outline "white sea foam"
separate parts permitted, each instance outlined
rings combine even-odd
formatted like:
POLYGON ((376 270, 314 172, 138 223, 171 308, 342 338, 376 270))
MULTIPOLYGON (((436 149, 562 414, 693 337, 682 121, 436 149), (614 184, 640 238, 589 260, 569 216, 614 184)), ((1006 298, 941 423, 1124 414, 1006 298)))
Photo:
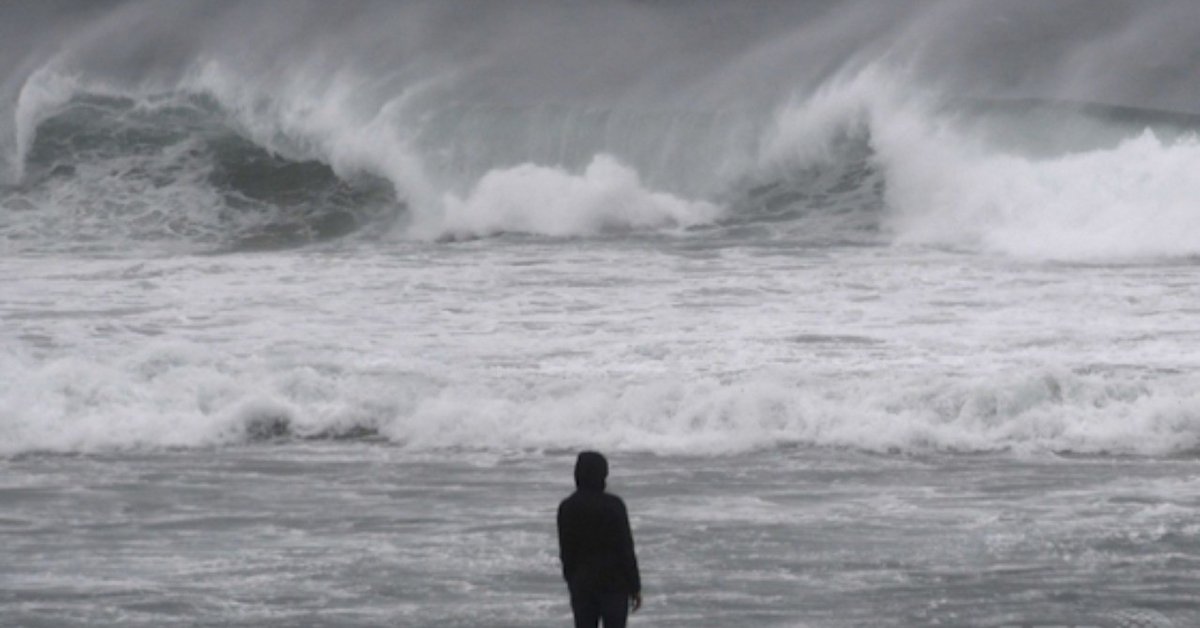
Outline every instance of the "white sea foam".
MULTIPOLYGON (((851 76, 839 78, 781 110, 771 131, 763 135, 757 172, 745 170, 743 130, 730 131, 731 155, 687 163, 693 168, 712 169, 711 181, 734 181, 736 168, 758 180, 787 177, 790 170, 827 168, 845 156, 838 143, 866 141, 884 182, 882 225, 895 243, 961 247, 1036 259, 1091 260, 1184 257, 1200 254, 1200 247, 1187 235, 1200 226, 1200 213, 1194 210, 1200 187, 1192 173, 1200 163, 1200 144, 1193 135, 1163 137, 1150 130, 1124 131, 1125 139, 1053 154, 1024 151, 985 132, 987 115, 949 114, 932 93, 914 91, 903 73, 880 63, 851 76)), ((364 171, 390 180, 410 212, 407 235, 423 238, 489 235, 508 231, 570 237, 622 230, 668 229, 711 223, 728 212, 710 201, 653 187, 639 169, 668 155, 622 138, 638 165, 603 148, 620 129, 646 131, 646 120, 604 117, 603 133, 579 132, 578 144, 565 147, 569 134, 558 128, 572 119, 546 114, 547 137, 526 138, 505 155, 502 142, 509 132, 523 138, 539 125, 483 117, 497 136, 476 150, 496 154, 456 175, 445 171, 451 161, 430 167, 461 131, 427 131, 422 127, 430 91, 436 92, 437 76, 385 97, 362 98, 371 81, 350 71, 314 75, 298 69, 272 81, 269 92, 224 65, 211 61, 197 64, 173 89, 212 96, 239 131, 260 145, 291 158, 322 160, 345 178, 364 171), (529 161, 531 155, 563 157, 563 163, 529 161)), ((117 87, 56 72, 51 64, 27 80, 17 106, 19 147, 27 152, 42 119, 77 93, 122 93, 117 87)), ((693 126, 695 146, 719 146, 719 115, 693 126)), ((675 151, 689 144, 667 129, 662 137, 675 151)), ((1042 121, 1033 120, 1021 132, 1035 136, 1042 121)), ((81 201, 65 198, 62 210, 71 211, 81 201)), ((202 202, 185 211, 214 211, 202 202)), ((154 205, 188 205, 170 198, 154 205)), ((674 176, 679 180, 700 175, 693 172, 674 176)))
POLYGON ((1200 255, 1200 244, 1189 235, 1200 229, 1200 180, 1193 175, 1200 167, 1200 145, 1193 138, 1167 144, 1148 131, 1115 147, 1043 159, 964 150, 943 138, 881 135, 884 155, 901 146, 912 157, 885 159, 889 169, 888 201, 897 212, 891 221, 899 241, 973 246, 1028 258, 1074 260, 1143 259, 1200 255))
POLYGON ((389 178, 413 214, 408 235, 425 238, 490 235, 503 231, 561 236, 590 235, 613 230, 672 228, 712 222, 721 212, 711 203, 684 200, 673 195, 648 189, 637 172, 612 155, 596 154, 581 173, 573 173, 566 166, 529 163, 487 170, 463 195, 454 191, 462 182, 429 172, 425 154, 415 146, 417 130, 410 129, 412 114, 406 111, 407 104, 428 87, 420 84, 376 107, 365 107, 359 102, 360 82, 345 75, 316 92, 303 75, 288 83, 285 96, 259 94, 221 66, 209 63, 187 79, 188 89, 215 95, 257 142, 289 154, 326 161, 344 176, 361 170, 389 178))
POLYGON ((1200 166, 1200 145, 1194 135, 1167 140, 1150 130, 1125 130, 1127 138, 1113 145, 1084 146, 1058 155, 1041 155, 989 142, 988 133, 936 109, 928 97, 913 98, 897 77, 874 68, 828 85, 809 100, 783 111, 764 155, 769 163, 811 163, 829 159, 830 145, 845 136, 867 136, 886 180, 886 224, 899 244, 934 244, 997 252, 1033 259, 1144 259, 1200 255, 1200 246, 1188 235, 1200 227, 1195 199, 1200 197, 1200 180, 1192 176, 1200 166))
MULTIPOLYGON (((489 275, 489 258, 472 259, 479 285, 467 286, 459 267, 435 268, 445 251, 428 251, 419 268, 387 268, 373 280, 390 287, 398 276, 419 276, 438 288, 421 295, 428 304, 386 301, 389 308, 415 308, 412 319, 344 339, 341 330, 365 325, 363 312, 379 310, 374 288, 346 290, 349 273, 323 276, 289 294, 290 311, 257 302, 259 288, 281 284, 277 270, 244 269, 260 285, 251 295, 223 282, 210 285, 228 309, 255 321, 287 321, 247 331, 236 320, 210 340, 255 343, 260 352, 226 353, 183 338, 162 345, 139 337, 114 347, 90 339, 87 325, 103 326, 112 293, 103 288, 88 296, 83 323, 30 324, 32 339, 66 337, 63 353, 12 350, 0 358, 0 417, 6 451, 89 451, 134 447, 203 446, 278 435, 329 436, 375 432, 409 448, 550 448, 595 445, 613 449, 723 453, 789 445, 841 446, 878 451, 1058 450, 1155 454, 1194 450, 1199 429, 1196 379, 1176 371, 1174 328, 1187 320, 1186 292, 1156 283, 1154 294, 1122 293, 1131 302, 1149 298, 1145 310, 1115 313, 1079 338, 1055 330, 1064 314, 1078 314, 1068 295, 1090 290, 1089 278, 992 275, 986 264, 942 283, 941 264, 972 264, 959 259, 908 260, 897 248, 873 256, 841 251, 851 262, 822 266, 797 256, 783 266, 760 266, 755 256, 674 273, 662 250, 634 252, 629 263, 603 256, 562 267, 563 282, 539 286, 548 299, 580 300, 582 312, 604 311, 594 326, 578 325, 559 309, 540 312, 565 329, 561 338, 526 336, 526 290, 508 275, 489 275), (428 334, 465 309, 473 312, 445 337, 386 349, 406 354, 414 363, 368 371, 358 365, 380 352, 373 339, 395 334, 428 334), (779 349, 783 338, 821 336, 853 347, 779 349), (314 294, 339 295, 324 326, 309 324, 314 294), (594 357, 543 374, 536 365, 556 352, 594 357), (284 359, 271 348, 308 335, 325 336, 284 359), (498 378, 488 368, 498 354, 520 366, 498 378), (1092 374, 1086 365, 1119 363, 1125 358, 1135 366, 1092 374), (957 370, 981 352, 997 364, 957 370), (898 336, 901 343, 875 351, 876 335, 898 336), (1014 341, 1034 349, 1008 352, 993 349, 1014 341), (655 280, 623 292, 628 287, 656 268, 655 280), (358 344, 332 358, 327 346, 358 344), (844 351, 851 359, 825 362, 824 355, 844 351), (1055 289, 1027 291, 1025 285, 1057 285, 1055 289), (1109 355, 1114 339, 1129 351, 1109 355), (612 364, 641 360, 617 373, 612 364), (519 331, 495 332, 504 321, 519 331)), ((884 225, 895 242, 989 250, 1037 259, 1114 259, 1193 255, 1200 251, 1188 236, 1200 226, 1190 204, 1200 193, 1192 177, 1200 150, 1194 138, 1169 140, 1145 131, 1113 145, 1048 156, 997 147, 962 121, 911 97, 897 81, 876 69, 830 87, 782 113, 762 160, 765 169, 803 168, 841 158, 836 142, 857 138, 868 142, 884 180, 884 225)), ((397 122, 403 98, 370 105, 353 102, 355 83, 332 83, 315 101, 303 79, 277 98, 266 98, 217 66, 203 66, 186 87, 216 98, 247 136, 290 157, 322 159, 345 175, 361 169, 387 176, 414 206, 413 234, 480 236, 512 231, 560 236, 693 226, 724 217, 718 205, 658 191, 621 158, 600 152, 584 168, 528 163, 494 168, 462 191, 433 184, 397 122)), ((141 168, 145 163, 119 155, 99 165, 80 165, 72 184, 56 187, 64 214, 91 199, 78 181, 90 181, 116 205, 97 220, 136 220, 169 204, 204 213, 204 202, 135 178, 108 177, 106 167, 141 168)), ((184 142, 165 159, 203 179, 184 142)), ((35 303, 46 286, 31 283, 14 290, 35 303)), ((59 316, 36 306, 18 320, 59 316)), ((151 320, 154 332, 172 334, 172 321, 151 320)), ((28 102, 54 103, 62 96, 42 98, 32 87, 28 102)), ((203 310, 212 304, 184 300, 183 311, 203 310)), ((117 280, 133 302, 147 296, 117 280)), ((33 122, 45 113, 30 103, 24 114, 33 122)), ((49 272, 45 284, 71 280, 49 272)), ((82 278, 65 293, 91 286, 82 278)), ((1098 277, 1113 286, 1127 278, 1098 277)))
MULTIPOLYGON (((422 127, 422 116, 410 110, 410 103, 429 87, 423 83, 381 100, 361 97, 369 81, 350 72, 314 76, 299 70, 275 78, 270 92, 220 63, 199 63, 174 86, 151 85, 123 88, 100 81, 64 74, 51 63, 28 79, 23 89, 18 109, 22 156, 28 153, 40 124, 77 98, 100 96, 129 100, 142 110, 159 104, 191 106, 188 99, 198 95, 218 103, 205 123, 217 128, 222 123, 271 152, 295 161, 320 160, 346 180, 364 172, 388 179, 409 213, 404 234, 414 238, 471 237, 513 232, 558 236, 583 236, 637 230, 679 229, 714 222, 725 213, 717 204, 656 189, 644 180, 641 172, 617 156, 599 150, 616 136, 645 162, 674 162, 706 169, 699 175, 714 187, 745 149, 734 138, 745 133, 742 122, 717 116, 590 115, 551 111, 544 116, 550 129, 539 129, 539 108, 533 124, 520 125, 521 113, 483 119, 517 133, 548 136, 491 156, 464 172, 430 171, 426 163, 440 153, 462 149, 437 145, 437 141, 462 142, 461 131, 429 131, 422 127), (669 137, 679 155, 638 137, 653 132, 669 137), (548 164, 522 160, 530 155, 562 159, 548 164), (681 151, 692 142, 708 151, 681 151), (538 151, 540 145, 561 146, 561 151, 538 151), (695 131, 703 137, 688 139, 687 131, 695 131), (583 124, 584 130, 572 131, 571 123, 583 124), (579 135, 577 144, 566 142, 572 134, 579 135), (702 160, 690 152, 710 154, 702 160), (726 171, 708 173, 707 166, 726 171)), ((58 235, 121 247, 132 240, 153 239, 180 224, 191 225, 197 240, 220 241, 222 228, 231 217, 245 218, 250 212, 229 211, 207 178, 213 168, 183 140, 157 154, 135 146, 117 146, 122 130, 104 130, 113 146, 90 147, 98 156, 62 155, 73 169, 70 176, 43 181, 21 197, 21 203, 42 209, 5 228, 10 238, 55 240, 58 235)), ((506 149, 501 136, 478 151, 506 149)), ((166 119, 158 134, 178 133, 166 119)), ((221 129, 209 127, 198 132, 215 133, 221 129)))
POLYGON ((281 368, 263 362, 233 365, 200 347, 171 341, 120 360, 66 358, 40 364, 7 353, 1 362, 0 412, 4 454, 38 451, 89 452, 131 448, 200 447, 278 436, 334 436, 376 431, 400 446, 420 451, 451 449, 507 450, 599 446, 609 450, 725 454, 794 445, 832 446, 883 452, 1058 451, 1157 455, 1193 451, 1200 445, 1200 386, 1194 377, 1180 376, 1148 380, 1053 370, 958 378, 909 376, 827 379, 777 369, 727 378, 701 376, 563 380, 522 377, 514 381, 482 382, 321 370, 300 366, 281 368))
MULTIPOLYGON (((764 167, 806 167, 834 158, 833 147, 848 136, 867 139, 886 180, 884 223, 897 243, 939 245, 997 252, 1032 259, 1091 260, 1184 257, 1200 254, 1200 244, 1188 235, 1200 228, 1200 179, 1192 175, 1200 166, 1200 143, 1193 134, 1165 140, 1149 129, 1125 128, 1125 139, 1109 146, 1107 141, 1051 155, 1017 149, 1020 142, 997 143, 978 118, 968 124, 962 114, 952 115, 937 106, 936 96, 914 94, 902 75, 878 66, 832 82, 811 97, 783 110, 764 146, 764 167)), ((1045 121, 1033 121, 1023 132, 1034 136, 1045 121)))
POLYGON ((528 164, 487 174, 467 197, 448 196, 445 200, 445 217, 442 229, 451 234, 486 235, 509 231, 557 236, 588 235, 606 232, 671 227, 685 227, 712 222, 722 211, 712 203, 687 201, 668 194, 645 189, 636 171, 607 155, 598 155, 581 174, 575 175, 559 169, 528 164))

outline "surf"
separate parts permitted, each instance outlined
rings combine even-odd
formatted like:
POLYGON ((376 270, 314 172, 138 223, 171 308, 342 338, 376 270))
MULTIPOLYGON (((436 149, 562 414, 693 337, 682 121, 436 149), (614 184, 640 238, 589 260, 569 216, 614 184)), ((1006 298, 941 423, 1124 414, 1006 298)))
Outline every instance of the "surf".
MULTIPOLYGON (((1135 94, 1116 84, 1063 91, 1045 77, 1072 70, 1070 51, 1044 45, 1036 84, 1013 90, 981 86, 968 60, 987 57, 1001 71, 1012 60, 991 53, 992 27, 958 10, 930 11, 918 3, 783 6, 767 12, 716 6, 693 12, 619 4, 586 8, 587 20, 564 8, 539 13, 524 3, 476 9, 502 26, 491 32, 452 7, 405 4, 332 12, 318 5, 229 7, 208 14, 125 1, 104 17, 51 9, 34 17, 67 33, 59 50, 36 46, 4 75, 9 107, 0 141, 9 181, 3 192, 0 229, 8 250, 67 249, 115 252, 129 246, 213 252, 296 247, 360 235, 445 242, 519 234, 552 237, 601 237, 634 232, 709 238, 952 248, 1036 260, 1146 260, 1188 258, 1200 252, 1181 235, 1196 225, 1188 200, 1197 193, 1186 173, 1196 165, 1196 122, 1174 89, 1135 94), (645 42, 599 61, 588 52, 617 36, 642 34, 645 42), (517 44, 529 31, 574 32, 575 47, 534 39, 537 55, 517 44), (714 18, 745 28, 718 41, 698 34, 714 18), (936 55, 912 45, 911 30, 962 55, 936 55), (589 80, 545 66, 545 57, 581 72, 588 67, 605 80, 589 80), (132 22, 144 33, 118 46, 111 35, 132 22), (964 45, 955 29, 976 33, 980 49, 964 45), (262 23, 257 37, 246 37, 242 24, 262 23), (1096 177, 1112 183, 1103 191, 1088 184, 1096 177), (409 24, 393 33, 380 24, 409 24)), ((1098 55, 1118 54, 1122 44, 1105 41, 1101 24, 1055 19, 1045 29, 1094 45, 1098 55)), ((1166 28, 1158 13, 1151 19, 1105 15, 1151 33, 1166 28)), ((1038 15, 1044 10, 1034 3, 1009 8, 1022 16, 1038 15)), ((1185 45, 1165 30, 1162 41, 1185 45)))

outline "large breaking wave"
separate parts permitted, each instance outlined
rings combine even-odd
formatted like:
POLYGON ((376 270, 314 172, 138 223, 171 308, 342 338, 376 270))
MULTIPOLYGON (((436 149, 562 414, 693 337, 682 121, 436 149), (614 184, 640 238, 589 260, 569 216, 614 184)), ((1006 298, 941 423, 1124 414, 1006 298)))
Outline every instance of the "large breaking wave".
POLYGON ((216 105, 204 98, 173 94, 142 98, 121 95, 80 94, 42 113, 23 160, 21 181, 3 191, 1 227, 10 247, 38 251, 75 250, 106 252, 149 246, 169 251, 236 250, 285 247, 347 235, 368 224, 388 222, 396 211, 396 200, 387 181, 366 175, 341 178, 328 165, 314 160, 289 159, 250 142, 227 125, 216 105))
POLYGON ((6 152, 10 183, 0 200, 0 236, 10 249, 122 250, 146 242, 197 251, 289 246, 365 232, 426 239, 483 237, 513 232, 566 237, 662 228, 729 237, 932 245, 1037 258, 1092 259, 1194 256, 1200 247, 1186 236, 1197 225, 1195 168, 1200 157, 1193 117, 1154 111, 1195 105, 1186 85, 1169 78, 1185 71, 1163 50, 1136 53, 1175 71, 1150 71, 1128 62, 1130 39, 1157 37, 1163 48, 1186 51, 1195 40, 1173 29, 1192 10, 1182 5, 1138 12, 1068 2, 1050 16, 1038 3, 1014 3, 1002 14, 1010 22, 1037 24, 1047 43, 1029 43, 1023 57, 1001 46, 1013 32, 975 12, 903 2, 681 7, 620 2, 539 11, 526 3, 372 4, 334 10, 317 3, 217 7, 210 13, 130 1, 103 10, 47 12, 67 44, 49 54, 28 53, 6 76, 10 105, 6 152), (1119 75, 1087 83, 1079 51, 1109 60, 1119 75), (1125 108, 1059 104, 1065 99, 1131 104, 1125 108))
POLYGON ((347 128, 320 135, 246 117, 202 89, 144 96, 79 93, 39 114, 22 162, 22 178, 4 192, 2 231, 11 248, 116 250, 135 242, 218 250, 289 246, 341 237, 371 225, 385 225, 396 237, 459 238, 516 232, 557 236, 583 236, 631 230, 698 228, 706 235, 793 239, 800 243, 843 241, 933 245, 1051 259, 1137 259, 1200 254, 1192 233, 1200 223, 1200 184, 1192 174, 1200 161, 1194 118, 1151 111, 1040 102, 982 103, 915 99, 896 86, 896 78, 877 69, 835 82, 759 121, 743 117, 661 112, 592 114, 560 109, 457 111, 455 125, 513 137, 528 147, 505 154, 477 137, 447 148, 418 133, 419 151, 403 140, 362 148, 354 138, 366 131, 347 128), (720 167, 691 158, 692 172, 668 155, 657 159, 670 167, 646 166, 647 155, 611 139, 613 134, 646 135, 662 126, 677 128, 687 139, 664 139, 659 152, 729 151, 720 167), (688 179, 696 173, 715 172, 703 182, 688 179))

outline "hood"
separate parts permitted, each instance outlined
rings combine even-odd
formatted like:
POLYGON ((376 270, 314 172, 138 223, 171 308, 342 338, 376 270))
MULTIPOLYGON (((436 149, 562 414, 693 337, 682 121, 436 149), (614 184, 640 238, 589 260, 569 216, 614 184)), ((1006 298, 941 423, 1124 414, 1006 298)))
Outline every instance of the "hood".
POLYGON ((603 491, 605 487, 605 482, 608 472, 608 465, 606 460, 600 453, 592 451, 587 451, 579 453, 575 468, 575 480, 577 488, 603 491))

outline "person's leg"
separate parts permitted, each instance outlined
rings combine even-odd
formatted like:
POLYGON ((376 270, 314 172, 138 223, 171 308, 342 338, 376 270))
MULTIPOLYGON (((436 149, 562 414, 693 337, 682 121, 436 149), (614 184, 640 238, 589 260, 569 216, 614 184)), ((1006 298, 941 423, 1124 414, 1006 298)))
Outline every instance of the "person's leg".
POLYGON ((575 624, 575 628, 597 628, 601 617, 601 613, 596 595, 584 593, 578 594, 572 593, 570 598, 575 624))
POLYGON ((629 609, 629 595, 622 593, 607 593, 597 597, 598 604, 604 628, 625 628, 629 609))

